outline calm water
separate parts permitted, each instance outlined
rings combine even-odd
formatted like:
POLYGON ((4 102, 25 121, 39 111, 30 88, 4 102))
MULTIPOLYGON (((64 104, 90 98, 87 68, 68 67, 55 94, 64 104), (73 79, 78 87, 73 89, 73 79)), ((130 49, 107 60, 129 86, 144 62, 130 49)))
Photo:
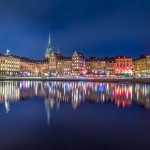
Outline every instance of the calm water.
POLYGON ((84 150, 89 149, 114 149, 120 150, 124 149, 137 150, 150 150, 150 84, 106 83, 78 82, 42 82, 22 81, 8 82, 0 82, 0 150, 5 149, 17 149, 21 150, 26 149, 43 149, 41 150, 50 149, 63 149, 76 150, 80 149, 84 150))

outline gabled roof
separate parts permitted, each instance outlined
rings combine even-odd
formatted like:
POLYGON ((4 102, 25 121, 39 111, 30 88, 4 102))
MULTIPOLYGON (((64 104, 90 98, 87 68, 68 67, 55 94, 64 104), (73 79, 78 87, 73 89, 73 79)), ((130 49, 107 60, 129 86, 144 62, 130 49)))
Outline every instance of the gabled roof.
POLYGON ((11 57, 12 59, 12 57, 16 59, 20 59, 20 58, 14 55, 6 55, 0 54, 0 57, 11 57))
POLYGON ((114 63, 115 61, 115 57, 105 57, 104 59, 106 63, 114 63))
POLYGON ((79 57, 84 58, 86 59, 83 53, 75 51, 74 53, 77 53, 79 57))
POLYGON ((45 60, 41 60, 34 62, 37 64, 43 64, 47 63, 48 65, 48 59, 43 59, 45 60))
POLYGON ((116 58, 114 59, 122 59, 126 58, 130 58, 132 57, 128 57, 124 55, 118 55, 114 57, 116 58))
POLYGON ((95 57, 91 57, 88 59, 85 60, 88 62, 101 61, 104 61, 104 58, 98 58, 94 56, 95 57))

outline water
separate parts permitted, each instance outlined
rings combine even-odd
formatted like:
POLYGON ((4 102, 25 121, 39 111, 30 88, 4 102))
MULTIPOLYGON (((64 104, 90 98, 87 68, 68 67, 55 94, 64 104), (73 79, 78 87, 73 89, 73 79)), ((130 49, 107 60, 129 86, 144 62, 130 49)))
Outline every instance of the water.
POLYGON ((46 82, 24 81, 10 81, 6 82, 0 82, 0 149, 17 149, 21 150, 28 149, 40 149, 44 150, 49 149, 65 149, 74 150, 83 149, 81 150, 90 149, 114 149, 123 150, 121 149, 141 150, 150 149, 150 92, 150 85, 148 84, 109 83, 75 82, 46 82))

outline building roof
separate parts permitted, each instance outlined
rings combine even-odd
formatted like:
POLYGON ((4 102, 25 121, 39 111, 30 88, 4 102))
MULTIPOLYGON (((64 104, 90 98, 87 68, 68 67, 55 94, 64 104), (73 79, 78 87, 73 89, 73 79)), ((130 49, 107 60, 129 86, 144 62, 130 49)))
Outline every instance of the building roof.
POLYGON ((14 56, 16 55, 6 55, 0 54, 1 57, 12 57, 16 59, 20 59, 21 58, 14 56))
POLYGON ((128 57, 124 55, 118 55, 114 57, 116 58, 114 59, 119 59, 130 58, 131 60, 131 57, 128 57))
POLYGON ((66 57, 62 56, 61 58, 60 56, 60 60, 63 61, 72 61, 72 57, 66 57))
POLYGON ((104 61, 104 58, 98 58, 94 56, 95 57, 91 57, 88 59, 86 59, 86 62, 90 62, 99 61, 104 61))
POLYGON ((40 60, 34 62, 37 64, 43 64, 47 63, 48 65, 48 59, 43 59, 45 60, 40 60))
POLYGON ((114 63, 115 61, 115 57, 105 57, 104 59, 106 63, 114 63))
POLYGON ((78 57, 85 58, 86 59, 83 53, 75 51, 74 54, 75 52, 80 56, 78 57))

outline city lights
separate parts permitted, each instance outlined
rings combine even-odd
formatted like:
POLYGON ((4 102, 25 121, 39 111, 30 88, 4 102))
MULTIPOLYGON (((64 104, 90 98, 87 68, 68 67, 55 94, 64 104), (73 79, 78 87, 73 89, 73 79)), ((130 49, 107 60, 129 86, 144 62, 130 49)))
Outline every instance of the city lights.
POLYGON ((19 76, 24 77, 31 76, 29 77, 36 76, 44 77, 47 76, 60 76, 58 77, 65 76, 74 76, 97 77, 101 77, 98 75, 102 75, 104 77, 118 76, 127 77, 131 77, 138 76, 136 77, 146 76, 150 76, 150 55, 146 56, 141 55, 139 59, 132 59, 131 57, 123 56, 125 55, 120 55, 112 57, 99 58, 95 57, 91 57, 88 59, 85 58, 84 54, 76 51, 73 53, 72 57, 66 57, 60 54, 60 52, 56 53, 53 51, 50 39, 50 35, 49 33, 48 47, 47 47, 45 55, 45 59, 40 61, 28 59, 28 58, 11 55, 10 55, 8 51, 7 50, 7 55, 0 55, 0 74, 2 75, 19 76))

